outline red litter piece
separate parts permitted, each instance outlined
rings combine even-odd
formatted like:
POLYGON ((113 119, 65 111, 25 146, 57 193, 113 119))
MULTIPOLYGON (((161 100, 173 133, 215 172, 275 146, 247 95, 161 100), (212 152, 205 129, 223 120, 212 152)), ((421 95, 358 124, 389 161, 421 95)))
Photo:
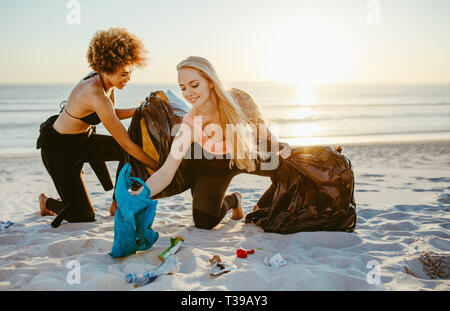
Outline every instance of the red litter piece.
POLYGON ((237 257, 242 258, 246 258, 247 256, 247 251, 243 249, 238 249, 236 252, 237 257))
POLYGON ((236 252, 237 257, 242 258, 246 258, 248 254, 253 254, 255 252, 254 249, 246 250, 242 249, 238 249, 236 252))

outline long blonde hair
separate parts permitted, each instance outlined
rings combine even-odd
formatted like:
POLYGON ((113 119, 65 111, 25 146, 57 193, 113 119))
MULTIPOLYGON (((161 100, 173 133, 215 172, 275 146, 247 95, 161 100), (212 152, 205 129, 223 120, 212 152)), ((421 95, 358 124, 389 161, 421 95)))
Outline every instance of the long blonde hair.
POLYGON ((230 169, 234 165, 239 169, 245 170, 249 172, 255 171, 257 167, 256 158, 257 160, 257 152, 256 143, 252 134, 253 133, 241 108, 235 101, 231 93, 231 90, 222 83, 212 65, 209 61, 201 57, 194 56, 190 56, 180 62, 177 66, 177 71, 183 68, 194 68, 203 76, 213 84, 213 90, 217 96, 218 100, 218 110, 222 128, 233 124, 235 131, 233 135, 229 135, 228 131, 225 127, 226 133, 226 140, 227 152, 231 154, 230 169), (229 149, 233 146, 232 150, 229 149))

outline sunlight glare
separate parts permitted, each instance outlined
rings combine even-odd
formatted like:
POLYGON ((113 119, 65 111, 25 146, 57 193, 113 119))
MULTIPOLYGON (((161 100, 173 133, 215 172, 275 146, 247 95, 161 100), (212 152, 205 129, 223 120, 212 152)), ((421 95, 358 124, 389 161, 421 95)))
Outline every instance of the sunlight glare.
POLYGON ((278 27, 273 27, 267 37, 271 39, 266 46, 262 62, 265 73, 271 80, 282 83, 290 83, 301 86, 306 84, 309 88, 320 83, 337 83, 344 78, 345 74, 349 71, 350 57, 350 52, 345 40, 339 36, 339 31, 326 26, 317 24, 313 22, 307 23, 296 23, 292 22, 278 25, 278 27))

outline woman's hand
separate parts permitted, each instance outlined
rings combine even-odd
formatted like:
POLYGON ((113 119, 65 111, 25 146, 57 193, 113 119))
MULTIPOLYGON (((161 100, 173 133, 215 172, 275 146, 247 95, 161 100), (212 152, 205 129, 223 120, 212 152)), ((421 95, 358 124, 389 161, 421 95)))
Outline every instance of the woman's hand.
POLYGON ((275 154, 279 155, 284 159, 288 158, 291 154, 291 149, 288 143, 280 142, 277 139, 270 131, 264 123, 260 123, 258 124, 259 128, 259 134, 258 138, 267 139, 269 139, 272 143, 276 144, 277 142, 279 145, 279 151, 275 154))
POLYGON ((142 101, 139 106, 135 108, 131 108, 123 109, 115 108, 115 113, 119 120, 122 120, 132 118, 136 110, 142 107, 145 103, 145 101, 142 101))
POLYGON ((291 154, 291 149, 288 143, 280 142, 279 141, 279 146, 281 146, 281 150, 279 150, 276 154, 281 156, 284 159, 288 158, 291 154))
POLYGON ((136 191, 129 190, 128 192, 130 196, 136 196, 140 193, 137 191, 136 191))
POLYGON ((144 189, 144 188, 142 185, 138 190, 134 191, 130 189, 129 188, 128 192, 130 196, 138 196, 144 189))
MULTIPOLYGON (((162 191, 169 185, 173 178, 186 153, 193 142, 193 125, 187 124, 183 121, 180 128, 175 136, 169 153, 163 165, 148 178, 145 182, 149 189, 152 198, 162 191)), ((140 187, 135 193, 137 195, 142 192, 144 188, 140 187)))

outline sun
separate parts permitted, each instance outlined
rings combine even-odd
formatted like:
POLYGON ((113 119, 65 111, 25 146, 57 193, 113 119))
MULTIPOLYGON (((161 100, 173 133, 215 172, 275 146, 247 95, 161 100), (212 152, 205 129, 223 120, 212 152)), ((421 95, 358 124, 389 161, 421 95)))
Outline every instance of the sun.
POLYGON ((296 23, 293 22, 281 24, 272 28, 267 35, 267 40, 264 45, 264 51, 262 54, 262 63, 263 73, 271 80, 277 82, 294 84, 309 89, 318 84, 324 84, 339 83, 349 71, 351 52, 349 45, 339 32, 324 25, 319 25, 312 23, 296 23))

